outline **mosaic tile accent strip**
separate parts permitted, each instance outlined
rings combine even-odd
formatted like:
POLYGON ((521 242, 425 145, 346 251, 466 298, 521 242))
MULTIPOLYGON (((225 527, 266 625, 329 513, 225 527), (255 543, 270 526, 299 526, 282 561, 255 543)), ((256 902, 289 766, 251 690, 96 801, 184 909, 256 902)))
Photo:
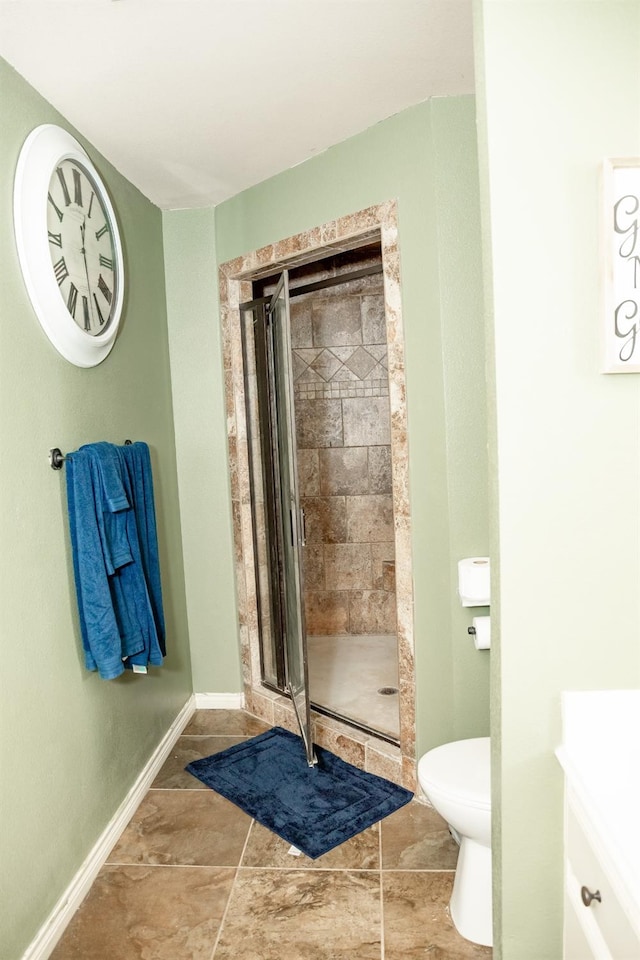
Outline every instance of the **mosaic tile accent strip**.
POLYGON ((304 383, 296 382, 294 392, 295 400, 304 399, 308 400, 338 398, 353 398, 366 396, 377 397, 389 397, 389 385, 386 377, 382 380, 365 380, 357 382, 349 381, 333 381, 329 383, 304 383))

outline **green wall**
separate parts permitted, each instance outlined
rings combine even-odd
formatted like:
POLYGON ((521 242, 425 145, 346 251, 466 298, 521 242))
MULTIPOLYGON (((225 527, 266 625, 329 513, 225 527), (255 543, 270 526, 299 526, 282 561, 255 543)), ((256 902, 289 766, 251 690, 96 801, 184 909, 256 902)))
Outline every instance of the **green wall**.
MULTIPOLYGON (((218 333, 212 334, 217 299, 202 249, 214 253, 210 226, 215 221, 215 252, 217 263, 392 197, 398 199, 404 324, 406 333, 411 499, 413 535, 419 750, 458 736, 488 733, 488 654, 476 652, 465 631, 472 614, 458 606, 456 574, 458 558, 488 551, 486 439, 477 166, 473 97, 437 100, 406 111, 302 164, 242 193, 210 211, 165 213, 165 236, 172 263, 167 265, 172 353, 186 386, 185 393, 174 384, 181 483, 198 483, 222 515, 209 514, 210 533, 197 531, 195 515, 185 527, 185 557, 188 570, 206 565, 215 550, 224 588, 212 600, 206 578, 197 592, 189 583, 190 624, 208 622, 203 612, 214 601, 224 629, 201 632, 202 643, 194 653, 194 689, 211 689, 218 657, 226 657, 235 610, 227 585, 233 549, 228 533, 229 491, 221 428, 225 424, 218 333), (195 444, 205 434, 212 442, 211 450, 200 455, 195 444), (189 290, 196 286, 200 283, 196 310, 189 290), (188 480, 197 464, 198 481, 188 480)), ((193 509, 182 497, 182 511, 193 509)))
POLYGON ((165 302, 161 213, 86 144, 91 157, 108 185, 124 236, 128 288, 121 331, 111 355, 95 369, 73 367, 56 352, 39 326, 24 287, 13 238, 12 192, 15 167, 21 145, 32 128, 45 121, 70 126, 5 63, 0 60, 0 258, 3 266, 0 299, 0 440, 3 453, 2 480, 0 601, 3 639, 0 707, 2 879, 0 941, 3 960, 18 960, 92 848, 192 690, 185 604, 165 302), (51 471, 46 456, 53 445, 67 452, 86 442, 102 439, 120 443, 126 438, 143 439, 150 444, 154 471, 168 648, 165 666, 144 677, 127 676, 107 683, 84 669, 76 611, 67 527, 64 472, 51 471))
POLYGON ((175 429, 184 553, 185 577, 194 689, 199 692, 236 693, 242 690, 238 643, 238 625, 235 595, 229 476, 227 466, 227 443, 221 339, 217 321, 218 293, 215 253, 214 212, 210 209, 178 211, 164 214, 165 265, 175 429))
POLYGON ((491 377, 492 553, 499 562, 500 576, 493 609, 499 632, 492 654, 494 769, 494 857, 497 885, 497 960, 557 960, 562 951, 562 776, 553 752, 561 739, 560 692, 564 690, 640 687, 640 376, 600 374, 601 277, 599 172, 603 158, 640 156, 640 5, 622 2, 490 2, 476 3, 478 90, 488 299, 496 365, 491 377))
POLYGON ((442 341, 448 501, 451 638, 454 708, 453 740, 488 734, 489 713, 488 709, 490 652, 477 652, 466 631, 473 616, 491 613, 488 609, 463 609, 457 594, 457 562, 461 557, 485 555, 489 552, 486 378, 485 373, 485 338, 482 291, 482 262, 480 254, 480 219, 474 99, 438 99, 431 102, 435 160, 435 191, 442 341))

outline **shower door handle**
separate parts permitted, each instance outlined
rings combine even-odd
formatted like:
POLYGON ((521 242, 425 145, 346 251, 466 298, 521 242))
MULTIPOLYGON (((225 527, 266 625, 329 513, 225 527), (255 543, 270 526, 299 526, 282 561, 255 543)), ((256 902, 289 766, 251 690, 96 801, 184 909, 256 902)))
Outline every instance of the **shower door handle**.
POLYGON ((304 546, 306 545, 306 515, 304 509, 300 507, 301 529, 301 545, 304 546))

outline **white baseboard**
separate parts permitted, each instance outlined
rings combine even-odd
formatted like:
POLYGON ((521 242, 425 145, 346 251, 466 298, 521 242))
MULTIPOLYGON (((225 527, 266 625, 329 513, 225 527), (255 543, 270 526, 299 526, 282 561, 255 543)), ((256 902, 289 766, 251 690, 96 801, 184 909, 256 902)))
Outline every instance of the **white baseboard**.
POLYGON ((194 693, 196 709, 244 709, 244 693, 194 693))
POLYGON ((191 718, 196 708, 196 697, 192 695, 185 704, 140 774, 138 778, 75 876, 34 939, 23 955, 22 960, 47 960, 64 932, 73 915, 85 897, 112 849, 164 763, 183 730, 191 718))

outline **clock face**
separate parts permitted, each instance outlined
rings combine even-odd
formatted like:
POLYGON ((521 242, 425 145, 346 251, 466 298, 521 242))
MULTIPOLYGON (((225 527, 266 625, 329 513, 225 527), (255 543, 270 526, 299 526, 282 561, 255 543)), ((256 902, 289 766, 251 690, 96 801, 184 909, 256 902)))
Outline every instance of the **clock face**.
POLYGON ((42 329, 58 352, 68 361, 82 367, 96 366, 108 356, 116 341, 124 306, 125 280, 124 258, 115 210, 100 174, 79 142, 65 129, 53 124, 43 124, 33 129, 26 139, 18 157, 14 182, 14 228, 17 251, 28 295, 42 329))
POLYGON ((101 198, 101 192, 87 168, 76 159, 66 158, 56 164, 49 182, 47 209, 47 225, 49 252, 53 271, 60 295, 68 312, 81 330, 91 336, 100 336, 108 329, 116 302, 119 282, 112 224, 101 198))

